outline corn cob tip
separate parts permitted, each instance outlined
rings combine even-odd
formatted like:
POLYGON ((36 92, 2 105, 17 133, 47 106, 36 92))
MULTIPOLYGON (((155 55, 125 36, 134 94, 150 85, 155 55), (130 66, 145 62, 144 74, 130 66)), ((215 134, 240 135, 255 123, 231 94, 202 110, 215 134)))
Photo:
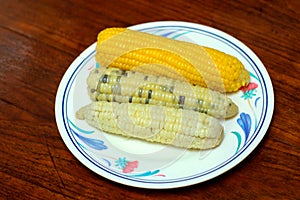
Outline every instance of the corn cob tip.
POLYGON ((239 109, 237 105, 233 102, 230 102, 228 108, 226 112, 226 119, 227 119, 234 117, 238 112, 239 114, 239 109))
POLYGON ((96 95, 97 95, 96 91, 98 86, 99 80, 105 69, 104 67, 100 67, 100 68, 93 69, 90 73, 87 79, 88 93, 88 94, 92 100, 96 100, 96 95))
POLYGON ((220 134, 220 136, 219 136, 215 146, 212 148, 214 148, 220 145, 224 138, 224 130, 222 127, 220 134))
POLYGON ((88 109, 88 105, 83 107, 82 107, 76 112, 75 117, 80 120, 85 120, 86 113, 88 109))
MULTIPOLYGON (((223 131, 224 133, 223 127, 220 123, 219 120, 213 117, 209 117, 206 119, 210 119, 208 120, 209 122, 209 126, 208 131, 206 137, 209 138, 219 138, 219 141, 221 137, 222 139, 223 131)), ((217 140, 215 145, 216 147, 219 143, 217 140)))
MULTIPOLYGON (((222 142, 224 138, 224 131, 223 126, 220 130, 219 134, 214 136, 216 137, 214 138, 217 138, 217 140, 208 140, 204 142, 201 145, 203 150, 204 149, 212 149, 218 147, 222 142)), ((191 146, 191 149, 195 149, 197 150, 197 148, 199 145, 200 144, 191 146), (195 147, 196 145, 196 148, 195 147)))

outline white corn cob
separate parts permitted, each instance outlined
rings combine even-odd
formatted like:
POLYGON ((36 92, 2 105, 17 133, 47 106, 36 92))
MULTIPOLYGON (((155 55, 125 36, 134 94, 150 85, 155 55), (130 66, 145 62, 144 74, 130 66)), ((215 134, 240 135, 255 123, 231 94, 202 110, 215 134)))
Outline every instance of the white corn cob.
POLYGON ((148 104, 126 103, 122 103, 102 101, 97 101, 83 107, 76 113, 76 117, 81 120, 85 119, 87 123, 96 128, 108 133, 118 134, 124 136, 142 139, 146 141, 166 144, 189 149, 208 149, 213 148, 219 145, 223 138, 223 128, 218 120, 205 114, 190 110, 178 109, 170 107, 152 105, 148 104))
POLYGON ((90 72, 87 82, 89 95, 93 101, 103 100, 106 101, 114 101, 124 103, 130 102, 156 105, 160 105, 177 108, 180 108, 202 112, 217 118, 230 118, 234 116, 238 113, 238 106, 225 94, 196 85, 192 85, 186 82, 160 76, 156 76, 133 71, 126 71, 115 68, 107 68, 101 67, 90 72))

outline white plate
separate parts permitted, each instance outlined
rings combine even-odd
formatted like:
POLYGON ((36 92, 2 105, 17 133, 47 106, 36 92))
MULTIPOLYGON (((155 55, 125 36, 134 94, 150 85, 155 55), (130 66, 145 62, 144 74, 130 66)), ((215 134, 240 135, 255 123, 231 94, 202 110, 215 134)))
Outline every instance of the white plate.
POLYGON ((266 133, 272 117, 274 104, 274 95, 271 81, 265 67, 256 55, 240 41, 221 31, 205 26, 192 23, 167 21, 141 24, 129 28, 180 40, 188 41, 215 48, 237 57, 251 73, 251 87, 246 91, 239 91, 229 96, 239 105, 240 112, 235 118, 224 121, 225 135, 224 140, 220 146, 212 150, 206 151, 187 151, 159 144, 154 144, 104 133, 89 126, 83 121, 77 120, 74 115, 77 110, 90 102, 86 88, 86 79, 91 69, 97 67, 94 60, 95 48, 95 43, 85 50, 69 67, 62 79, 57 92, 55 110, 57 126, 65 143, 74 156, 87 167, 98 174, 111 180, 127 185, 144 188, 173 188, 186 186, 202 182, 215 177, 227 171, 238 164, 254 150, 266 133))

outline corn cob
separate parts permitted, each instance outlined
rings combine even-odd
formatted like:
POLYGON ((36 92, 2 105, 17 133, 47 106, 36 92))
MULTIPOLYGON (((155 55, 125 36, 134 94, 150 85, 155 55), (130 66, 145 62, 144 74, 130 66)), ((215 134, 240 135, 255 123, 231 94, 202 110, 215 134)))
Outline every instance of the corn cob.
POLYGON ((99 100, 120 102, 123 103, 137 103, 159 105, 177 108, 181 108, 191 110, 202 112, 217 118, 229 118, 235 116, 238 112, 238 107, 233 101, 224 94, 196 85, 194 86, 183 81, 176 80, 159 76, 147 75, 139 72, 131 71, 126 71, 115 68, 107 68, 101 67, 92 71, 91 71, 87 80, 88 90, 89 95, 93 101, 99 101, 99 100))
POLYGON ((238 90, 239 88, 248 84, 250 77, 249 73, 237 58, 214 49, 194 44, 188 42, 178 41, 172 39, 132 30, 124 28, 109 28, 102 31, 98 34, 95 59, 101 66, 108 67, 116 67, 125 70, 132 70, 159 75, 166 76, 175 79, 187 80, 192 84, 198 85, 222 92, 233 92, 238 90))
POLYGON ((189 110, 178 109, 162 106, 158 106, 146 104, 146 105, 134 103, 122 103, 102 101, 96 101, 79 109, 76 114, 76 118, 83 120, 85 119, 88 124, 107 133, 111 133, 134 138, 142 139, 149 142, 154 142, 171 145, 184 148, 193 149, 208 149, 213 148, 219 145, 223 138, 223 129, 218 120, 205 114, 189 110))

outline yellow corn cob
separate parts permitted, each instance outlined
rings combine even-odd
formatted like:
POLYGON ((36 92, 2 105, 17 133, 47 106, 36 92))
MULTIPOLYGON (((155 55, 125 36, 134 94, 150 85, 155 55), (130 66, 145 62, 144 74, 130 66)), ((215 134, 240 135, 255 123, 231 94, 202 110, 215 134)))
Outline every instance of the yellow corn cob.
POLYGON ((76 114, 76 118, 83 120, 85 119, 87 123, 96 128, 108 133, 116 134, 124 136, 142 139, 146 141, 172 145, 179 147, 193 149, 206 149, 213 148, 219 145, 223 138, 223 129, 218 120, 205 114, 189 110, 170 108, 171 107, 138 104, 134 103, 123 103, 100 101, 96 101, 80 109, 76 114))
POLYGON ((176 79, 186 80, 193 84, 195 84, 222 92, 232 92, 237 91, 240 87, 248 84, 250 77, 249 73, 237 58, 214 49, 194 44, 187 42, 179 41, 150 34, 123 28, 109 28, 102 31, 98 34, 95 60, 102 66, 107 67, 116 67, 125 70, 132 70, 159 75, 161 75, 176 79))
POLYGON ((196 85, 195 86, 182 81, 177 80, 160 76, 147 75, 139 72, 121 70, 117 68, 107 68, 101 67, 92 71, 91 71, 87 79, 88 91, 89 95, 93 101, 103 100, 106 101, 111 101, 125 103, 137 103, 159 105, 177 108, 181 108, 191 110, 202 112, 217 118, 229 118, 235 116, 238 112, 238 107, 233 101, 224 94, 196 85))

